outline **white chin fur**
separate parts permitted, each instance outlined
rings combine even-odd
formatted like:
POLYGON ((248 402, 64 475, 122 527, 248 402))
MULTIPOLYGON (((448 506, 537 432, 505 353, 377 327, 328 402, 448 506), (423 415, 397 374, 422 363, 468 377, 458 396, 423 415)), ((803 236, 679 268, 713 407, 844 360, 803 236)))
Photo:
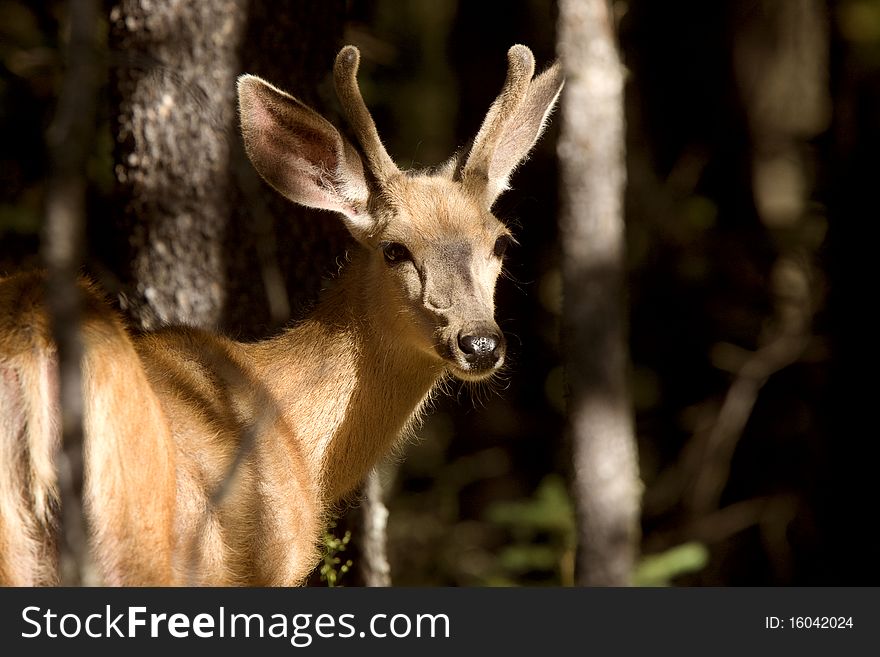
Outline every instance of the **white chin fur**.
POLYGON ((481 370, 474 370, 463 367, 457 363, 450 363, 448 370, 454 377, 462 381, 475 382, 481 381, 489 378, 499 370, 503 364, 504 360, 503 357, 494 367, 481 370))

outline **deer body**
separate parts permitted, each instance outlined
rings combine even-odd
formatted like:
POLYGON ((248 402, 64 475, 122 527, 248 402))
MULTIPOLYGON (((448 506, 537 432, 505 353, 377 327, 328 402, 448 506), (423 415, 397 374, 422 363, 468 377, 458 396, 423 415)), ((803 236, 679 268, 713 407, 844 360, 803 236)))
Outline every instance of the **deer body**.
MULTIPOLYGON (((494 321, 494 289, 509 232, 491 213, 491 205, 539 135, 562 85, 557 66, 532 80, 534 62, 527 48, 516 46, 510 50, 508 79, 466 158, 455 157, 434 174, 400 172, 383 149, 356 85, 358 50, 348 46, 340 52, 335 69, 338 93, 360 144, 360 153, 315 112, 260 79, 247 75, 238 82, 243 134, 248 155, 265 180, 294 202, 338 212, 359 244, 346 268, 311 315, 274 338, 246 345, 200 329, 174 327, 133 335, 95 289, 84 283, 83 360, 85 499, 93 553, 107 584, 228 584, 277 585, 301 583, 317 561, 316 544, 328 510, 352 491, 419 417, 438 382, 447 375, 473 381, 489 377, 504 364, 504 340, 494 321)), ((42 277, 29 273, 0 280, 0 542, 0 583, 23 585, 56 583, 55 527, 58 503, 53 462, 59 441, 55 354, 41 297, 42 277)))

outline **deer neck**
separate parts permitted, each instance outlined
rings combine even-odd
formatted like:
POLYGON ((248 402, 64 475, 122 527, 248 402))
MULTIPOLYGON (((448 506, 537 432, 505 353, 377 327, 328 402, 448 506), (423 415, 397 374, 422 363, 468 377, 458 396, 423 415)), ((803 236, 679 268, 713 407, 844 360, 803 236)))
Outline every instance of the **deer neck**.
POLYGON ((396 326, 397 314, 386 312, 375 299, 375 275, 365 254, 358 253, 311 315, 276 338, 258 345, 265 377, 287 425, 292 428, 298 448, 309 463, 311 472, 318 474, 318 483, 328 504, 337 501, 359 484, 368 472, 418 420, 422 409, 443 372, 443 367, 427 355, 407 347, 396 326))

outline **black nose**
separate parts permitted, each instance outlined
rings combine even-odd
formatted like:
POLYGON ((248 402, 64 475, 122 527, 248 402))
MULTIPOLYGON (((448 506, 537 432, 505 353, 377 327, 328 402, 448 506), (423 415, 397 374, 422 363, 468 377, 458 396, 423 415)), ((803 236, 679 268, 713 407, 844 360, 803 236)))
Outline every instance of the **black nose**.
POLYGON ((503 354, 502 337, 494 332, 484 331, 477 331, 472 333, 458 334, 458 344, 468 363, 476 368, 485 369, 495 365, 503 354))

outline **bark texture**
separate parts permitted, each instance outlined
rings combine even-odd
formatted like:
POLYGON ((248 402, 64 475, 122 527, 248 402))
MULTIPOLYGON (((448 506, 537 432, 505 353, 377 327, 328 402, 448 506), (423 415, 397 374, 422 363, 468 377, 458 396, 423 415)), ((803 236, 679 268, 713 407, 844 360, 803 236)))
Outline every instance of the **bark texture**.
POLYGON ((562 175, 560 228, 563 253, 563 343, 567 358, 568 412, 575 471, 575 492, 579 531, 577 582, 582 585, 628 585, 640 539, 639 516, 641 494, 633 420, 627 384, 628 352, 626 347, 623 195, 626 179, 624 157, 623 70, 617 53, 612 16, 605 0, 564 0, 560 2, 559 49, 567 80, 562 100, 561 134, 558 149, 562 175))

